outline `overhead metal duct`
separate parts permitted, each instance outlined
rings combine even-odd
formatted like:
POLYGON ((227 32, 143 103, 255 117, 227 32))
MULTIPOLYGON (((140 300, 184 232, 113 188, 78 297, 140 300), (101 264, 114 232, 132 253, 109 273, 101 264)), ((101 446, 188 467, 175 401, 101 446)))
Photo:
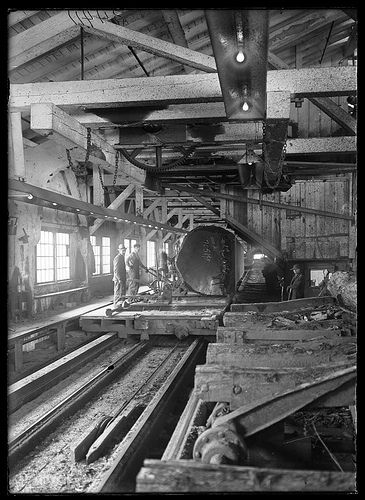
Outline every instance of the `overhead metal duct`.
POLYGON ((227 117, 231 119, 248 120, 264 120, 266 116, 266 93, 268 46, 268 10, 206 10, 205 14, 217 67, 227 117))

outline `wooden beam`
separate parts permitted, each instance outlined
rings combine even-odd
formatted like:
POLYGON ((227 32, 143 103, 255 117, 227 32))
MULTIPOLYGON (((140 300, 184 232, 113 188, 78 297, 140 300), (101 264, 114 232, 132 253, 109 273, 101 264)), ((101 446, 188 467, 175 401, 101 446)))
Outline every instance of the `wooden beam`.
POLYGON ((225 493, 234 492, 281 492, 285 491, 298 492, 356 492, 355 472, 324 471, 287 469, 276 469, 230 465, 221 465, 205 464, 191 460, 174 460, 162 461, 154 459, 145 459, 144 463, 137 476, 136 493, 164 493, 219 492, 225 493))
POLYGON ((261 246, 269 252, 273 256, 281 257, 281 251, 275 247, 268 241, 247 227, 240 223, 234 218, 227 214, 225 219, 228 224, 242 239, 246 241, 253 242, 261 246))
POLYGON ((9 126, 8 144, 9 160, 9 175, 16 179, 20 178, 25 179, 26 175, 25 169, 24 152, 23 138, 21 120, 21 112, 11 112, 8 114, 9 126))
MULTIPOLYGON (((166 220, 166 222, 179 211, 177 210, 179 209, 175 208, 171 210, 170 211, 167 215, 166 220)), ((154 229, 150 231, 146 237, 146 240, 150 240, 156 233, 158 230, 159 229, 154 229)), ((157 225, 155 224, 156 218, 155 221, 151 221, 149 222, 153 225, 157 225)), ((170 226, 171 228, 174 226, 170 226)))
POLYGON ((35 147, 39 145, 38 143, 32 141, 25 137, 23 137, 23 143, 24 147, 35 147))
MULTIPOLYGON (((102 186, 99 174, 99 169, 97 165, 93 165, 93 204, 101 206, 105 206, 105 201, 104 190, 102 186)), ((104 182, 104 174, 102 171, 101 174, 103 182, 104 182)))
POLYGON ((68 15, 66 10, 28 29, 9 39, 9 70, 11 71, 24 64, 28 63, 35 58, 40 56, 62 44, 80 35, 80 26, 75 24, 68 15))
MULTIPOLYGON (((73 198, 77 200, 81 200, 82 202, 82 196, 78 185, 78 181, 75 174, 72 170, 66 168, 63 172, 63 176, 64 178, 68 188, 73 198)), ((81 224, 85 226, 88 226, 88 222, 86 216, 81 214, 77 214, 77 216, 81 224)))
POLYGON ((213 57, 189 49, 185 47, 179 46, 161 39, 152 37, 136 31, 114 24, 93 19, 92 23, 93 27, 85 25, 84 27, 85 31, 98 36, 104 37, 112 41, 128 45, 153 54, 159 57, 165 57, 176 62, 187 65, 200 70, 208 72, 217 72, 215 61, 213 57))
MULTIPOLYGON (((326 217, 343 219, 344 220, 353 220, 353 216, 331 212, 293 205, 281 203, 276 203, 268 201, 251 198, 244 199, 237 196, 227 194, 218 192, 214 192, 207 190, 198 190, 193 188, 182 186, 178 186, 174 184, 169 184, 170 189, 182 190, 180 191, 199 195, 194 197, 200 201, 204 197, 214 198, 216 199, 233 201, 238 203, 247 204, 245 203, 258 204, 262 204, 262 205, 285 210, 290 210, 326 217)), ((212 211, 213 205, 204 205, 212 211)), ((220 215, 224 216, 221 212, 220 215)))
POLYGON ((146 209, 143 213, 143 217, 146 217, 150 215, 154 210, 157 206, 161 205, 163 199, 164 198, 160 197, 156 199, 146 208, 146 209))
MULTIPOLYGON (((107 208, 111 210, 117 210, 121 205, 131 194, 135 189, 135 185, 134 184, 130 184, 107 208)), ((93 226, 91 227, 90 232, 91 235, 95 233, 101 226, 101 225, 106 221, 101 219, 96 221, 95 221, 93 226)))
POLYGON ((350 135, 356 135, 357 127, 357 122, 355 118, 347 112, 334 102, 331 98, 325 97, 313 97, 309 99, 310 101, 332 119, 337 123, 343 127, 350 135))
POLYGON ((295 154, 340 153, 356 153, 357 151, 356 137, 344 136, 339 137, 328 137, 318 138, 296 139, 287 139, 286 155, 295 154))
MULTIPOLYGON (((48 82, 24 84, 10 84, 9 108, 16 111, 28 110, 31 104, 41 103, 46 100, 57 106, 82 106, 86 108, 131 106, 136 105, 140 106, 154 104, 171 104, 213 101, 220 103, 223 99, 217 74, 199 74, 195 75, 173 75, 158 77, 148 77, 104 80, 72 81, 67 82, 67 93, 64 82, 48 82)), ((304 97, 345 95, 356 92, 357 86, 357 66, 344 66, 342 67, 304 68, 299 70, 281 70, 269 71, 267 75, 267 92, 287 92, 304 97)))
MULTIPOLYGON (((49 103, 35 104, 31 104, 31 119, 30 128, 40 134, 54 140, 67 148, 72 150, 71 156, 82 161, 84 160, 87 147, 87 129, 76 120, 55 105, 50 102, 49 103)), ((106 159, 104 160, 97 156, 90 155, 90 161, 100 166, 109 172, 114 174, 115 168, 115 149, 102 137, 95 132, 91 132, 91 143, 102 151, 106 159)), ((121 170, 129 182, 144 182, 145 174, 135 167, 125 161, 121 170)))
MULTIPOLYGON (((120 220, 146 226, 150 226, 151 221, 131 214, 112 209, 97 206, 53 191, 44 189, 18 180, 9 179, 8 188, 17 191, 24 193, 31 194, 33 198, 24 197, 22 201, 30 204, 37 205, 46 206, 53 209, 70 212, 80 212, 85 215, 91 215, 95 218, 100 219, 108 219, 112 221, 120 220)), ((158 229, 182 233, 187 233, 188 231, 183 229, 170 227, 170 225, 154 222, 158 229)))

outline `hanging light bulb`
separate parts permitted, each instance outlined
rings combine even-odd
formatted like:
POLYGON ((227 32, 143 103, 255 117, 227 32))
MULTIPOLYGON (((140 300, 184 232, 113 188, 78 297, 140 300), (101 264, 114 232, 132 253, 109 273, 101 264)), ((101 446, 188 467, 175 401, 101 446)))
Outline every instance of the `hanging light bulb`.
POLYGON ((241 50, 240 49, 236 55, 236 61, 240 63, 242 63, 246 60, 244 52, 241 50))
POLYGON ((246 112, 250 109, 250 105, 249 105, 247 97, 248 93, 247 89, 247 85, 245 85, 243 91, 243 102, 242 109, 245 113, 246 112))
POLYGON ((28 194, 27 197, 30 201, 31 200, 33 199, 33 195, 32 194, 28 194))

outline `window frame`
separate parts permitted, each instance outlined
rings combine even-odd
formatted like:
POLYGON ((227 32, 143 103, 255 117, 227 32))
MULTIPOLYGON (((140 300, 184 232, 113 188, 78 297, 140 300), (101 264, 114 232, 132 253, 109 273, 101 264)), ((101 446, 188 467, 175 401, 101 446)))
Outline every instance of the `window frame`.
POLYGON ((55 228, 43 227, 40 232, 52 234, 52 243, 53 255, 39 255, 39 251, 38 247, 41 243, 41 237, 35 248, 35 285, 40 286, 67 282, 72 280, 71 275, 71 260, 70 249, 71 245, 70 236, 71 231, 55 228), (57 248, 61 245, 58 241, 57 235, 68 235, 68 243, 63 244, 67 248, 65 256, 61 255, 58 255, 57 248), (52 258, 52 268, 40 269, 38 267, 38 258, 52 258), (43 270, 48 271, 52 270, 53 275, 52 280, 46 281, 38 281, 38 273, 43 270), (64 257, 68 258, 68 267, 58 267, 59 259, 64 258, 64 257), (64 278, 57 278, 62 269, 68 269, 68 277, 64 278))
POLYGON ((94 255, 95 265, 95 272, 91 273, 93 277, 97 277, 109 275, 112 273, 111 253, 112 245, 111 237, 107 236, 100 236, 90 235, 90 243, 92 247, 94 255), (109 256, 108 265, 109 270, 104 272, 103 269, 105 265, 104 258, 109 256), (103 245, 103 239, 109 239, 109 246, 103 245), (107 247, 109 250, 108 255, 105 255, 105 250, 107 247), (98 250, 97 252, 95 251, 96 247, 98 250), (96 241, 94 246, 93 241, 96 241))

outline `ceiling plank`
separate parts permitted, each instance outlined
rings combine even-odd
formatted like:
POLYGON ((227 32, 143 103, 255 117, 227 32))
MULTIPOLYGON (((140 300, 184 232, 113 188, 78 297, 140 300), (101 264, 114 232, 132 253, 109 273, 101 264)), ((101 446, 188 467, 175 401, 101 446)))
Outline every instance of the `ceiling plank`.
POLYGON ((313 9, 305 14, 302 18, 297 20, 296 24, 290 23, 286 24, 278 30, 274 30, 270 35, 269 46, 269 50, 274 51, 281 50, 285 47, 298 44, 310 34, 324 27, 334 21, 340 20, 344 17, 343 12, 339 9, 322 9, 324 10, 313 9))
POLYGON ((40 12, 39 10, 15 10, 17 11, 9 12, 8 15, 8 27, 10 27, 25 20, 26 19, 40 12))
MULTIPOLYGON (((171 104, 213 101, 218 102, 223 100, 219 82, 218 74, 197 74, 193 75, 180 75, 103 80, 81 81, 67 81, 67 93, 64 82, 49 82, 22 84, 10 84, 9 105, 12 111, 28 111, 31 104, 46 102, 51 102, 58 106, 83 106, 87 108, 157 104, 171 104)), ((357 68, 353 66, 333 67, 310 68, 269 71, 267 77, 267 92, 288 92, 302 97, 346 95, 356 92, 357 86, 357 68)))
POLYGON ((80 27, 73 22, 66 12, 62 12, 28 29, 9 39, 9 70, 13 70, 18 67, 29 62, 35 58, 40 56, 79 35, 80 31, 80 27))
MULTIPOLYGON (((35 104, 31 106, 31 119, 30 128, 40 134, 56 141, 60 143, 69 149, 72 148, 72 157, 74 158, 77 153, 81 156, 82 162, 87 148, 87 129, 64 111, 50 102, 45 104, 35 104)), ((95 132, 91 132, 91 143, 101 150, 105 156, 105 160, 90 154, 90 161, 101 166, 110 173, 114 173, 115 169, 115 151, 112 145, 95 132)), ((128 181, 137 183, 144 182, 145 174, 138 169, 127 162, 124 162, 122 172, 128 181)))
MULTIPOLYGON (((118 197, 106 208, 115 210, 119 208, 124 201, 130 196, 135 189, 136 186, 134 184, 130 184, 122 193, 118 195, 118 197)), ((106 220, 100 219, 96 221, 95 221, 93 225, 90 229, 90 235, 93 235, 102 225, 105 221, 106 220)))
POLYGON ((331 118, 337 123, 343 127, 350 135, 356 135, 357 126, 357 122, 355 118, 335 103, 332 99, 325 97, 315 97, 313 98, 309 98, 310 102, 311 102, 331 118))
POLYGON ((121 26, 112 23, 99 21, 95 19, 92 21, 93 27, 85 25, 84 28, 87 32, 100 36, 105 37, 113 41, 125 44, 156 55, 157 56, 164 57, 192 67, 198 69, 208 72, 216 72, 216 65, 213 57, 174 44, 121 26))

